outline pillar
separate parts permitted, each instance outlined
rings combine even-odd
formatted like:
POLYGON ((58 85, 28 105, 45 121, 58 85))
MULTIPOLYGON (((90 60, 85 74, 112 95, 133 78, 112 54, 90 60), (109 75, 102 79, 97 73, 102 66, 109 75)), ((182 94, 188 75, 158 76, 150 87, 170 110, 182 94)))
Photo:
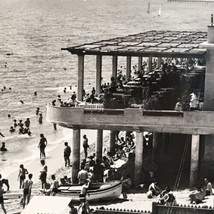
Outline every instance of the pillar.
POLYGON ((110 151, 113 156, 115 153, 115 134, 116 136, 115 131, 110 131, 110 151))
POLYGON ((73 183, 77 184, 78 182, 77 176, 79 171, 80 161, 80 129, 73 129, 73 136, 72 153, 72 179, 73 183))
POLYGON ((96 151, 96 159, 102 160, 102 154, 103 140, 103 130, 97 130, 97 139, 95 153, 96 151))
POLYGON ((137 132, 136 135, 136 139, 135 156, 135 163, 134 180, 134 184, 137 185, 141 182, 142 174, 143 155, 143 132, 137 132))
POLYGON ((157 63, 157 67, 160 68, 161 66, 161 61, 162 61, 161 57, 158 57, 157 63))
POLYGON ((198 135, 192 135, 191 150, 191 154, 190 171, 190 186, 192 187, 197 184, 199 175, 199 148, 200 136, 198 135))
POLYGON ((78 55, 78 77, 77 92, 77 98, 80 102, 81 101, 83 100, 83 96, 84 82, 84 55, 78 55))
POLYGON ((158 161, 158 140, 159 134, 157 133, 153 133, 153 140, 152 153, 152 157, 153 163, 157 165, 158 161))
POLYGON ((98 96, 101 92, 101 85, 102 69, 102 55, 97 55, 96 58, 96 93, 98 96))
POLYGON ((112 78, 113 76, 116 80, 117 77, 117 73, 118 63, 118 56, 112 56, 112 78))
POLYGON ((126 59, 126 79, 129 79, 131 72, 131 56, 127 56, 126 59))
POLYGON ((141 73, 142 71, 142 57, 140 55, 138 58, 138 69, 141 73))
POLYGON ((149 57, 148 62, 148 71, 152 71, 152 57, 149 57))

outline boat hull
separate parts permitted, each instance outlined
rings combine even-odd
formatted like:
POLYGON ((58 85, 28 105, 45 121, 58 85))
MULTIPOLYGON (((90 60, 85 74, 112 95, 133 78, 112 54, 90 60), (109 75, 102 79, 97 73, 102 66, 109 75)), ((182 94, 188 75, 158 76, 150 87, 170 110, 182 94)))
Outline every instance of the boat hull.
MULTIPOLYGON (((121 182, 117 181, 110 181, 112 182, 104 183, 99 183, 94 185, 98 187, 93 189, 91 189, 89 188, 86 195, 86 199, 87 201, 91 201, 110 200, 118 198, 121 194, 122 190, 122 186, 121 182)), ((79 197, 81 188, 81 186, 77 185, 71 185, 69 186, 63 186, 59 187, 59 191, 57 194, 57 195, 61 195, 71 197, 71 200, 75 201, 79 201, 79 197)))

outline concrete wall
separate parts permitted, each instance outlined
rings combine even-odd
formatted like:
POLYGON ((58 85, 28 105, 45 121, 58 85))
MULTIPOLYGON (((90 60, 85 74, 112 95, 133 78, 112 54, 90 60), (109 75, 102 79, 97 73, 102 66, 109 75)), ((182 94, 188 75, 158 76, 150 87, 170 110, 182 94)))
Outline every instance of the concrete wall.
POLYGON ((101 110, 97 111, 92 110, 86 113, 83 108, 59 107, 47 106, 47 120, 67 127, 71 127, 77 126, 80 128, 94 129, 117 130, 124 130, 147 131, 165 133, 193 134, 214 134, 214 112, 210 111, 193 111, 183 112, 183 116, 171 116, 170 112, 168 112, 166 117, 166 113, 166 111, 154 111, 154 112, 159 112, 160 114, 159 116, 147 116, 143 115, 143 110, 133 108, 116 111, 116 110, 106 113, 101 110), (163 113, 165 116, 160 116, 163 113))

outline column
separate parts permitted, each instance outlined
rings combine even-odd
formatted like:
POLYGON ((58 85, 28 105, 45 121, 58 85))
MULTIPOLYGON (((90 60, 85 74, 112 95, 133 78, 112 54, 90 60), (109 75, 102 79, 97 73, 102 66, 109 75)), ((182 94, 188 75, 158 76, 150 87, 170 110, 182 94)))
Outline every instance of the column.
POLYGON ((83 100, 83 96, 84 82, 84 55, 78 55, 78 77, 77 92, 77 98, 80 102, 81 101, 83 100))
POLYGON ((152 71, 152 57, 149 57, 148 62, 148 71, 152 71))
POLYGON ((101 92, 101 85, 102 69, 102 55, 97 55, 96 58, 96 93, 98 96, 101 92))
POLYGON ((77 184, 78 182, 77 176, 79 171, 80 165, 80 129, 75 129, 77 128, 73 129, 73 136, 72 153, 72 179, 73 183, 77 184))
POLYGON ((158 140, 159 134, 157 133, 153 133, 153 140, 152 153, 152 157, 153 163, 157 165, 157 161, 158 151, 158 140))
POLYGON ((136 135, 136 139, 135 156, 135 163, 134 180, 134 184, 137 185, 141 182, 142 174, 143 155, 143 132, 137 132, 136 135))
POLYGON ((157 65, 159 69, 161 66, 161 61, 162 61, 161 57, 158 57, 157 65))
POLYGON ((110 131, 110 151, 113 156, 115 153, 115 131, 110 131))
POLYGON ((191 150, 191 154, 190 171, 190 185, 191 187, 195 185, 196 183, 197 185, 199 174, 199 149, 200 135, 192 135, 191 150))
POLYGON ((129 79, 131 72, 131 56, 127 56, 126 59, 126 79, 129 79))
POLYGON ((142 56, 138 57, 138 69, 141 73, 142 71, 142 57, 140 57, 142 56))
POLYGON ((97 135, 96 150, 96 159, 102 160, 102 154, 103 140, 103 130, 97 130, 97 135))
POLYGON ((116 80, 117 77, 117 73, 118 63, 118 56, 112 56, 112 78, 113 76, 116 80))

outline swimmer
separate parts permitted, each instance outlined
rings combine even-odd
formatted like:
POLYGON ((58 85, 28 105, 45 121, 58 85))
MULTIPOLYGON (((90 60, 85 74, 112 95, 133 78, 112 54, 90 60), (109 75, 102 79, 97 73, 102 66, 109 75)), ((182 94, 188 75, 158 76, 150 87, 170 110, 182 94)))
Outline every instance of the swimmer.
POLYGON ((43 122, 43 117, 41 112, 39 115, 39 119, 38 120, 39 124, 42 124, 43 122))
POLYGON ((34 92, 34 96, 37 96, 37 92, 34 92))
POLYGON ((67 89, 66 88, 66 86, 63 91, 65 94, 67 89))
POLYGON ((11 86, 9 89, 10 90, 12 90, 11 86))
POLYGON ((30 119, 28 117, 24 123, 27 128, 31 127, 30 126, 30 119))
POLYGON ((2 142, 2 147, 1 145, 0 151, 5 152, 7 151, 7 149, 5 145, 5 142, 2 142))
POLYGON ((36 110, 36 115, 38 115, 40 111, 40 110, 39 106, 36 110))
POLYGON ((12 125, 9 130, 12 134, 13 133, 15 132, 15 129, 12 125))
POLYGON ((24 101, 22 100, 19 101, 21 102, 19 103, 24 104, 24 101))
POLYGON ((56 100, 53 100, 52 102, 52 106, 56 106, 56 100))
POLYGON ((16 129, 17 125, 18 127, 16 119, 14 119, 14 126, 16 129))
POLYGON ((11 116, 12 115, 8 114, 8 118, 11 118, 11 116))
POLYGON ((3 90, 6 90, 6 86, 5 87, 4 85, 3 90))

